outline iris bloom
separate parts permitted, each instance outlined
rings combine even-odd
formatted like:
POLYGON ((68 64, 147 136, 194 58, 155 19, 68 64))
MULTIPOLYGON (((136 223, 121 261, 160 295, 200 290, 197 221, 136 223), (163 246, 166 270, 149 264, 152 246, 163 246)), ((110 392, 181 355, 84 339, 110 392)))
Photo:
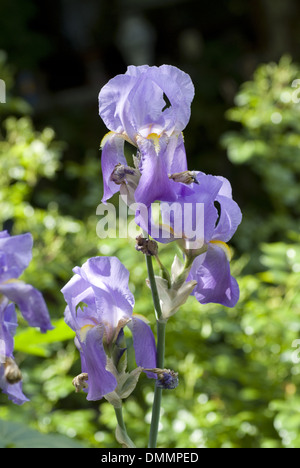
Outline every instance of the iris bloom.
POLYGON ((222 177, 209 175, 199 172, 195 172, 196 182, 189 184, 177 183, 177 201, 170 203, 164 203, 160 205, 162 222, 160 232, 157 225, 151 223, 151 209, 148 213, 149 222, 139 215, 139 223, 149 234, 157 240, 164 243, 176 240, 180 245, 187 259, 189 266, 192 264, 187 280, 188 282, 196 281, 197 283, 192 293, 200 303, 219 303, 232 308, 239 300, 239 288, 236 280, 231 276, 230 271, 231 249, 226 243, 231 239, 242 219, 241 211, 237 204, 232 198, 232 190, 229 181, 222 177), (202 207, 199 211, 197 207, 202 207))
POLYGON ((40 328, 41 332, 45 332, 53 328, 51 324, 46 304, 41 293, 32 286, 25 283, 18 279, 23 272, 28 266, 32 258, 32 251, 33 241, 30 233, 17 236, 10 236, 6 231, 0 232, 0 295, 5 296, 8 300, 17 304, 24 318, 30 326, 40 328))
POLYGON ((104 202, 120 189, 120 185, 126 185, 126 174, 136 175, 135 201, 148 206, 155 200, 171 200, 176 198, 174 181, 169 178, 170 174, 185 171, 187 167, 186 157, 182 133, 189 120, 191 103, 194 96, 194 88, 190 76, 173 66, 163 65, 159 67, 138 66, 130 66, 124 75, 118 75, 109 81, 101 90, 99 96, 99 108, 100 116, 110 131, 104 138, 101 144, 102 150, 102 168, 104 184, 104 202), (136 169, 128 168, 124 153, 124 144, 125 140, 137 148, 136 169), (123 170, 123 175, 114 176, 114 169, 119 165, 123 170))
POLYGON ((51 324, 46 304, 41 293, 31 286, 18 279, 30 263, 32 256, 32 248, 33 242, 31 234, 27 234, 16 236, 11 236, 5 231, 0 232, 0 387, 16 404, 21 404, 27 401, 21 390, 21 375, 13 359, 13 351, 14 343, 13 338, 17 325, 17 318, 14 303, 18 306, 24 318, 31 327, 39 327, 43 333, 53 328, 51 324))
MULTIPOLYGON (((231 274, 230 270, 231 250, 227 243, 231 239, 242 219, 241 211, 238 205, 232 198, 232 191, 231 186, 228 180, 222 177, 214 177, 219 183, 219 189, 213 204, 219 206, 219 211, 210 204, 204 206, 204 211, 205 232, 203 253, 197 256, 193 262, 187 281, 196 280, 197 284, 192 293, 200 303, 204 304, 209 303, 219 303, 228 307, 234 307, 239 299, 239 287, 237 281, 231 274)), ((195 188, 196 193, 201 190, 201 178, 205 178, 210 176, 199 175, 197 179, 200 185, 195 188)))
POLYGON ((82 373, 88 375, 88 400, 99 400, 104 396, 114 391, 117 385, 117 381, 114 375, 107 368, 107 357, 113 352, 114 346, 123 332, 123 328, 127 325, 132 332, 137 366, 145 368, 152 368, 156 366, 156 351, 155 340, 150 327, 140 317, 132 315, 134 303, 134 298, 128 286, 129 272, 116 257, 95 257, 88 260, 81 268, 77 267, 73 270, 75 274, 62 291, 67 303, 65 314, 65 321, 76 334, 75 343, 80 352, 82 368, 82 373))

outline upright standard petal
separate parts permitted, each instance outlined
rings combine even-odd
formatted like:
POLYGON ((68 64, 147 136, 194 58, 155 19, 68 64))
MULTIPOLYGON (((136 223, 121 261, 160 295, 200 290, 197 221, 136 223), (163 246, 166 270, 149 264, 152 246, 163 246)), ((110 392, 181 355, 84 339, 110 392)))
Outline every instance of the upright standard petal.
MULTIPOLYGON (((129 272, 117 257, 93 257, 86 262, 80 269, 80 274, 91 286, 94 292, 96 300, 101 298, 101 296, 108 297, 102 293, 106 293, 110 298, 110 303, 111 305, 107 304, 107 309, 102 311, 105 316, 112 312, 111 306, 113 304, 123 310, 123 314, 129 317, 131 316, 134 303, 134 297, 130 290, 128 285, 129 281, 129 272)), ((75 272, 79 273, 79 270, 74 269, 75 272)))
POLYGON ((70 327, 75 330, 89 323, 104 325, 106 332, 106 339, 110 340, 114 338, 119 326, 120 320, 125 326, 126 321, 130 319, 134 303, 134 297, 130 290, 128 285, 129 277, 129 272, 119 260, 117 257, 93 257, 84 263, 82 267, 75 267, 73 270, 75 275, 62 290, 68 306, 66 319, 70 327), (81 302, 83 307, 78 307, 81 302))
POLYGON ((166 124, 165 129, 175 131, 182 131, 186 126, 190 118, 191 110, 191 103, 194 97, 195 92, 193 84, 189 75, 174 66, 167 65, 163 65, 158 68, 156 67, 152 67, 149 74, 155 83, 159 85, 172 105, 164 110, 164 116, 166 124))
POLYGON ((142 127, 153 124, 159 124, 162 130, 170 134, 175 130, 179 132, 185 128, 190 117, 190 108, 194 93, 194 87, 189 75, 173 66, 164 65, 160 67, 142 66, 138 67, 130 66, 124 75, 118 75, 109 81, 101 90, 99 96, 99 112, 104 122, 109 129, 119 133, 126 132, 132 140, 142 127))
POLYGON ((117 75, 108 82, 101 90, 99 94, 99 112, 100 116, 109 130, 119 133, 124 132, 124 119, 127 120, 128 106, 128 96, 136 81, 135 78, 128 75, 117 75))

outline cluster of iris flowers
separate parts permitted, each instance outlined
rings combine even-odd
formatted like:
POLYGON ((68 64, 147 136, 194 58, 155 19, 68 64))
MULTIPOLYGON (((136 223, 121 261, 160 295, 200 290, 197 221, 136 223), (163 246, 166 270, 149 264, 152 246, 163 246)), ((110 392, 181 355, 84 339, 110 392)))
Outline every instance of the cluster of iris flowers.
MULTIPOLYGON (((192 294, 201 304, 216 303, 233 308, 239 299, 239 286, 230 271, 231 250, 227 243, 231 239, 242 219, 240 208, 233 199, 230 182, 222 176, 207 175, 200 171, 188 168, 183 132, 191 117, 191 104, 194 97, 194 87, 189 75, 173 66, 150 67, 146 66, 129 66, 126 73, 112 78, 101 90, 99 96, 99 113, 109 131, 102 140, 102 168, 104 192, 102 202, 106 203, 117 192, 137 206, 136 223, 142 228, 147 240, 151 238, 157 243, 177 242, 183 252, 182 261, 175 255, 171 271, 155 279, 155 288, 159 298, 159 321, 166 322, 192 294), (160 202, 162 223, 159 229, 140 214, 151 213, 152 205, 160 202), (125 146, 128 142, 134 151, 130 166, 125 156, 125 146), (201 204, 201 227, 195 219, 201 204), (189 209, 189 216, 184 215, 186 205, 189 209)), ((65 321, 75 333, 75 343, 81 355, 82 373, 73 380, 76 391, 85 390, 88 400, 100 400, 103 396, 117 408, 121 407, 122 401, 134 390, 141 372, 156 380, 157 387, 174 388, 178 379, 176 373, 158 368, 156 341, 146 318, 133 313, 134 297, 129 288, 129 272, 118 258, 98 256, 90 259, 81 267, 74 267, 74 275, 62 290, 66 302, 65 321), (127 373, 125 326, 131 331, 134 346, 137 369, 127 373)), ((30 234, 12 237, 5 231, 0 236, 0 387, 18 405, 28 400, 22 393, 21 373, 13 357, 13 338, 17 325, 15 303, 30 326, 39 327, 43 333, 52 328, 45 302, 37 290, 18 279, 31 260, 32 239, 30 234)), ((144 253, 149 256, 158 254, 146 249, 144 253)), ((143 239, 139 239, 139 245, 143 245, 143 239)))
MULTIPOLYGON (((171 206, 174 211, 168 226, 169 237, 152 235, 156 242, 178 242, 183 251, 184 263, 175 258, 169 280, 157 277, 156 282, 164 321, 173 315, 192 293, 201 304, 213 302, 232 308, 239 299, 239 288, 237 282, 230 272, 231 251, 227 243, 232 237, 241 221, 242 215, 237 203, 232 199, 232 190, 228 180, 220 176, 207 175, 202 172, 188 169, 183 132, 190 118, 194 87, 189 75, 173 66, 164 65, 160 67, 138 66, 129 66, 125 74, 114 77, 101 90, 99 96, 99 113, 109 131, 102 140, 102 167, 104 191, 102 202, 106 203, 117 192, 140 207, 136 211, 136 221, 150 237, 153 229, 139 214, 146 208, 150 212, 153 203, 162 202, 162 220, 165 211, 171 206), (186 234, 200 203, 203 208, 202 226, 192 239, 186 234), (191 216, 182 223, 180 233, 176 232, 177 220, 181 221, 184 205, 191 207, 191 216), (125 154, 125 143, 129 143, 133 149, 132 166, 128 164, 125 154)), ((62 291, 68 304, 65 313, 67 323, 76 333, 76 344, 81 354, 82 375, 89 377, 79 387, 88 392, 88 399, 98 399, 118 389, 118 366, 125 349, 119 346, 125 325, 132 331, 137 365, 143 370, 157 368, 155 340, 151 330, 144 318, 132 314, 134 299, 128 287, 129 273, 117 258, 97 257, 91 259, 81 268, 74 268, 75 275, 62 291)), ((158 375, 146 370, 147 375, 152 378, 158 375)))

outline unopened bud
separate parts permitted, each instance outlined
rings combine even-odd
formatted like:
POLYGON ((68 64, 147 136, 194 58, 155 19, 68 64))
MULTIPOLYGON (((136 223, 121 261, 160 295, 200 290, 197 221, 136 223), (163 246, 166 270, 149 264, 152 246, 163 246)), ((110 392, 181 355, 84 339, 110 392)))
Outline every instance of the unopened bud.
POLYGON ((20 369, 12 358, 6 358, 4 365, 4 376, 7 382, 7 383, 12 385, 17 383, 21 381, 22 379, 22 375, 20 369))
POLYGON ((76 393, 78 393, 82 390, 88 388, 88 384, 86 382, 88 379, 88 374, 86 373, 81 373, 73 379, 72 383, 75 388, 76 393))
POLYGON ((199 184, 197 180, 196 175, 194 171, 183 171, 185 172, 175 173, 170 175, 169 178, 176 182, 184 183, 190 185, 188 184, 194 183, 199 184))
POLYGON ((156 241, 149 239, 145 238, 141 235, 136 238, 136 250, 139 251, 148 256, 157 256, 158 252, 158 245, 156 241))
POLYGON ((156 373, 158 377, 156 384, 157 388, 168 389, 174 389, 178 386, 179 382, 178 373, 172 370, 168 369, 163 369, 155 368, 153 369, 142 369, 145 371, 156 373))

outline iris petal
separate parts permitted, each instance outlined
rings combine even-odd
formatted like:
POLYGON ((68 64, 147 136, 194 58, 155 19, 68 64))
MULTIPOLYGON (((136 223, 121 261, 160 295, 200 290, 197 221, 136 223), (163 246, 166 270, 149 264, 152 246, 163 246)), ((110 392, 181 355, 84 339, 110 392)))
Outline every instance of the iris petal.
POLYGON ((239 297, 239 287, 237 281, 230 275, 230 265, 223 249, 216 244, 210 244, 206 253, 196 258, 193 264, 188 280, 196 280, 197 284, 192 294, 194 295, 199 302, 203 304, 210 303, 218 303, 228 307, 234 307, 238 301, 239 297))
POLYGON ((120 190, 120 186, 111 180, 111 176, 116 165, 121 164, 127 165, 126 160, 124 153, 124 139, 117 134, 111 133, 108 137, 103 147, 102 152, 101 164, 102 170, 104 190, 102 201, 105 202, 120 190))
MULTIPOLYGON (((128 323, 128 326, 132 332, 134 349, 135 349, 135 356, 137 365, 144 368, 156 368, 156 346, 154 336, 150 327, 145 321, 141 319, 136 316, 132 316, 132 321, 128 323)), ((150 378, 157 378, 156 374, 151 373, 147 371, 147 376, 150 378)))
POLYGON ((32 258, 32 252, 33 240, 30 233, 16 236, 10 236, 5 230, 0 237, 0 281, 2 282, 14 278, 18 278, 28 266, 32 258))
POLYGON ((11 301, 17 304, 23 316, 30 326, 40 328, 42 332, 53 329, 50 320, 46 304, 41 293, 32 286, 20 281, 11 281, 11 282, 0 284, 0 293, 7 297, 11 301))
POLYGON ((87 399, 91 401, 96 401, 101 399, 105 395, 113 391, 117 387, 117 382, 114 376, 110 372, 106 370, 107 357, 104 350, 102 341, 103 339, 103 327, 99 326, 94 327, 89 329, 85 337, 85 341, 80 341, 82 368, 82 372, 88 373, 88 394, 87 399))
POLYGON ((142 155, 141 172, 141 178, 135 193, 135 198, 137 203, 142 203, 147 206, 156 200, 165 201, 171 201, 176 200, 175 183, 169 179, 164 157, 164 151, 167 149, 165 145, 161 145, 157 153, 153 142, 142 137, 139 141, 139 147, 142 155))

